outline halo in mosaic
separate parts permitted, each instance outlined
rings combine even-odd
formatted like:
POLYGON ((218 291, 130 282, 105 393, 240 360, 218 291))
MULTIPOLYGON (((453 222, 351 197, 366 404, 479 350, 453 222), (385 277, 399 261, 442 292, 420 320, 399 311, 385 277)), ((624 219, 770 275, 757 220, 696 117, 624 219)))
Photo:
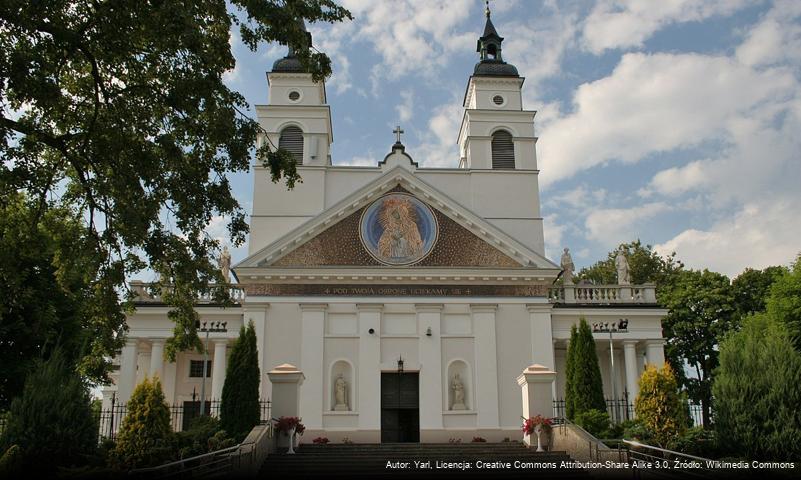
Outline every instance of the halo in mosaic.
POLYGON ((430 207, 413 196, 401 193, 391 193, 378 199, 365 209, 361 217, 359 232, 361 241, 366 250, 379 262, 389 265, 408 265, 419 261, 431 252, 438 235, 438 224, 435 216, 430 207))

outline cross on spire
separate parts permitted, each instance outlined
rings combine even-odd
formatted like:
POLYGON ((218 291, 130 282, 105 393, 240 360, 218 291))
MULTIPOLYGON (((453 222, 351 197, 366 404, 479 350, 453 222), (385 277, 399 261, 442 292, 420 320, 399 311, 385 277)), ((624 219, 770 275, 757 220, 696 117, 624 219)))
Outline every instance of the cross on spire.
POLYGON ((405 133, 404 130, 403 131, 399 125, 393 130, 394 135, 395 133, 396 135, 396 144, 401 144, 401 134, 405 133))
POLYGON ((486 17, 490 17, 490 13, 489 0, 486 0, 485 15, 486 17))

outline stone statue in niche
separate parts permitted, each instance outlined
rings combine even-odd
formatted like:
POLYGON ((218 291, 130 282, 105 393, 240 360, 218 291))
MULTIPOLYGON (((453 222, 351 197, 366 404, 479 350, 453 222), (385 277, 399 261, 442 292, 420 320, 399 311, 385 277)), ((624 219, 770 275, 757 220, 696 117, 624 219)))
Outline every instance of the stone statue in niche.
POLYGON ((465 388, 459 373, 456 373, 451 383, 451 388, 453 392, 453 402, 451 410, 467 410, 465 403, 465 388))
POLYGON ((573 274, 575 267, 571 256, 568 248, 564 248, 564 252, 561 257, 560 265, 563 271, 563 275, 562 275, 565 285, 573 285, 573 274))
POLYGON ((624 253, 622 249, 619 249, 617 255, 615 259, 615 264, 617 272, 617 279, 619 285, 630 285, 629 266, 628 262, 624 253))
POLYGON ((227 246, 225 246, 220 256, 219 261, 219 267, 224 280, 226 283, 230 283, 231 254, 227 246))
POLYGON ((335 404, 334 411, 349 411, 350 409, 347 402, 347 381, 344 379, 343 374, 340 373, 335 381, 334 388, 335 400, 335 404))

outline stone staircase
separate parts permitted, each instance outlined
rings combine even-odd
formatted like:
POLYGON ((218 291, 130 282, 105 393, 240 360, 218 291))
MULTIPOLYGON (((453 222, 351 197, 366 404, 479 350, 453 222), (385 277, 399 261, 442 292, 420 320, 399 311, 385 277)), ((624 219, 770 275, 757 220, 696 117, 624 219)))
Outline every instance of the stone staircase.
POLYGON ((271 478, 373 478, 377 477, 432 478, 535 478, 584 479, 590 476, 583 469, 559 468, 562 461, 572 461, 565 452, 536 452, 516 442, 502 443, 430 444, 409 443, 312 445, 306 444, 299 447, 294 455, 287 455, 283 447, 279 453, 269 455, 262 467, 260 476, 275 475, 271 478), (556 468, 541 467, 535 464, 553 463, 556 468), (451 463, 447 469, 442 465, 451 463), (388 461, 394 468, 388 467, 388 461))

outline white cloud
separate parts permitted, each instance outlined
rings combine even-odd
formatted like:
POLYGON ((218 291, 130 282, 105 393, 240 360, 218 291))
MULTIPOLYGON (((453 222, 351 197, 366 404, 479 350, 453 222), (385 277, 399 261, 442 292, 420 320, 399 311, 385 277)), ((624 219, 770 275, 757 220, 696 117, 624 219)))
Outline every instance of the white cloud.
POLYGON ((630 240, 639 236, 638 234, 643 231, 642 226, 643 222, 672 209, 668 204, 660 202, 654 202, 627 208, 619 208, 597 209, 590 212, 585 221, 588 237, 599 242, 606 247, 611 247, 630 240))
POLYGON ((706 229, 689 229, 684 231, 667 241, 654 247, 661 255, 675 251, 680 259, 690 268, 706 268, 723 273, 731 277, 738 274, 748 267, 761 269, 771 265, 788 265, 801 250, 801 222, 796 221, 801 210, 801 201, 795 199, 787 202, 746 205, 735 217, 719 222, 706 229))
POLYGON ((642 0, 599 0, 584 22, 582 40, 585 48, 597 55, 608 49, 635 47, 640 46, 657 31, 673 23, 700 21, 715 15, 729 15, 740 9, 754 4, 754 0, 670 0, 646 1, 642 0))
POLYGON ((580 86, 574 98, 574 112, 551 121, 543 127, 539 146, 543 185, 569 177, 580 171, 614 160, 634 163, 653 153, 692 147, 711 139, 728 140, 729 127, 740 118, 747 118, 756 106, 764 102, 791 95, 797 84, 791 72, 779 69, 757 71, 730 58, 690 54, 653 54, 627 53, 609 77, 580 86))
POLYGON ((402 102, 395 107, 399 117, 400 122, 408 122, 412 117, 413 112, 414 108, 414 91, 406 89, 408 90, 401 91, 400 94, 402 102))
POLYGON ((736 56, 743 63, 749 65, 771 65, 783 61, 801 61, 801 27, 798 23, 798 19, 801 15, 801 3, 796 0, 790 0, 786 1, 778 0, 773 7, 765 16, 759 24, 748 32, 746 39, 736 50, 736 56))
POLYGON ((391 2, 381 2, 358 0, 343 0, 342 5, 351 11, 354 17, 352 35, 354 40, 364 40, 370 43, 374 51, 382 57, 381 68, 373 72, 376 77, 394 79, 411 72, 433 75, 436 68, 447 64, 449 54, 456 51, 469 51, 475 39, 475 33, 458 31, 457 27, 470 15, 471 7, 476 4, 471 0, 398 0, 391 2))
POLYGON ((558 222, 558 215, 554 214, 544 216, 543 220, 543 224, 545 240, 545 253, 547 258, 558 259, 563 247, 562 245, 563 237, 568 227, 559 223, 558 222))
POLYGON ((457 143, 457 138, 463 114, 463 107, 455 96, 451 101, 432 109, 432 114, 429 120, 427 132, 422 139, 422 143, 410 149, 415 160, 425 167, 442 167, 457 168, 459 163, 459 153, 457 143))

